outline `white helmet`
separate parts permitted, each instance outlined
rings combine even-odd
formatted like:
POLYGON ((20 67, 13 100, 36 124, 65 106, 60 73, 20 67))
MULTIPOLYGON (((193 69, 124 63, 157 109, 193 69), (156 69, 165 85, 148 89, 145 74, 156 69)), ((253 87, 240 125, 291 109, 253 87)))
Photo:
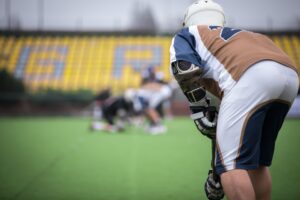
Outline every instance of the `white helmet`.
POLYGON ((184 27, 188 27, 194 25, 207 25, 224 26, 225 22, 225 17, 223 9, 220 5, 216 3, 211 0, 200 0, 196 2, 195 2, 191 5, 188 8, 185 14, 184 19, 183 25, 184 27))
POLYGON ((124 98, 126 102, 132 102, 134 98, 135 97, 137 92, 136 91, 135 89, 131 88, 130 88, 126 90, 124 94, 124 98))

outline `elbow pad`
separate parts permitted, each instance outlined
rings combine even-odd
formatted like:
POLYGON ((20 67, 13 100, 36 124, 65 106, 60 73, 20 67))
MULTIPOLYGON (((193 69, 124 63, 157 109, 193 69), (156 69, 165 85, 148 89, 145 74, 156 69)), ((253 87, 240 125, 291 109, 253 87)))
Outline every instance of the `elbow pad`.
POLYGON ((210 106, 210 100, 207 96, 206 91, 204 87, 200 85, 200 81, 203 70, 189 62, 185 61, 177 61, 172 63, 172 71, 174 76, 181 88, 181 89, 188 100, 190 104, 190 109, 192 113, 191 117, 194 121, 197 128, 202 134, 210 138, 215 137, 217 121, 217 111, 216 107, 210 106))

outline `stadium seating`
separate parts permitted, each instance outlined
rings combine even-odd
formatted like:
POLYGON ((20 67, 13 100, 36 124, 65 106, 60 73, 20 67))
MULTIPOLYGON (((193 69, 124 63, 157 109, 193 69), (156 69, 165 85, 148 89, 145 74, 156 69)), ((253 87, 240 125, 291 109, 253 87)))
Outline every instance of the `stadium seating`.
MULTIPOLYGON (((90 36, 86 35, 78 36, 71 35, 45 36, 8 36, 0 35, 0 68, 5 68, 19 78, 23 79, 28 87, 33 91, 42 88, 49 88, 67 90, 89 89, 95 92, 107 87, 111 87, 115 93, 130 87, 137 87, 140 82, 140 74, 142 70, 151 65, 157 67, 157 69, 165 74, 165 80, 171 79, 169 72, 169 48, 172 37, 164 36, 106 36, 98 35, 90 36)), ((300 66, 300 39, 299 35, 270 35, 271 39, 293 59, 297 66, 300 66)))
POLYGON ((292 59, 298 68, 299 70, 300 64, 300 39, 299 35, 282 35, 278 36, 270 36, 272 40, 276 43, 276 45, 285 51, 292 59))

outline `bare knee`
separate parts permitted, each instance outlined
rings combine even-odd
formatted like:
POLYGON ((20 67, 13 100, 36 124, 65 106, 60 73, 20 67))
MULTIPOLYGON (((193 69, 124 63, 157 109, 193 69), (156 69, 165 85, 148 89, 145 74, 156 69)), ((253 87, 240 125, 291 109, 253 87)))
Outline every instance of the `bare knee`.
POLYGON ((255 194, 254 189, 252 185, 251 180, 247 171, 245 170, 235 169, 221 174, 221 180, 224 191, 226 195, 229 200, 255 200, 255 194))

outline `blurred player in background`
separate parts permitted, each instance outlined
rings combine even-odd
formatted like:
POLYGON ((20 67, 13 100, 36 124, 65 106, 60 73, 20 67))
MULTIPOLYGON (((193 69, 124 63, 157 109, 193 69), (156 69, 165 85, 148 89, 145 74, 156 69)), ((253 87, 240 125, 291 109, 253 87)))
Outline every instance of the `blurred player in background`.
POLYGON ((99 92, 94 99, 93 103, 92 104, 92 111, 93 121, 97 121, 101 119, 102 117, 102 106, 106 99, 109 99, 107 98, 111 97, 111 92, 110 88, 106 88, 99 92))
POLYGON ((153 65, 149 65, 147 66, 142 70, 141 75, 141 86, 147 83, 152 82, 156 82, 158 81, 157 76, 156 67, 153 65))
MULTIPOLYGON (((210 138, 216 138, 215 158, 214 162, 216 174, 220 175, 222 185, 227 198, 231 200, 250 199, 271 199, 271 176, 269 171, 274 151, 276 138, 288 111, 297 94, 299 86, 299 78, 295 66, 285 53, 281 50, 269 39, 263 35, 243 30, 224 27, 225 19, 222 7, 211 0, 200 0, 191 5, 186 12, 184 19, 184 28, 176 34, 172 41, 170 52, 172 72, 190 103, 190 108, 193 114, 191 115, 199 131, 210 138), (211 105, 206 90, 210 92, 221 99, 219 113, 211 105)), ((209 199, 223 199, 222 188, 218 179, 214 178, 210 174, 205 185, 205 190, 209 199)))
POLYGON ((163 80, 164 77, 162 72, 157 72, 155 66, 151 65, 146 67, 146 69, 142 71, 141 75, 142 79, 140 88, 134 89, 128 89, 121 95, 117 97, 113 97, 109 89, 106 89, 102 91, 96 96, 93 111, 94 120, 91 125, 91 130, 99 130, 113 132, 124 130, 125 123, 141 126, 144 121, 141 116, 145 117, 149 123, 146 127, 146 131, 151 134, 156 135, 165 133, 167 129, 163 124, 162 118, 166 117, 171 118, 170 101, 171 96, 174 89, 178 88, 178 84, 174 84, 174 82, 168 83, 163 80))
POLYGON ((171 109, 171 98, 174 91, 174 90, 178 88, 178 85, 175 80, 168 82, 167 83, 164 79, 164 73, 160 71, 157 71, 157 68, 153 65, 149 65, 142 71, 141 75, 142 79, 141 83, 141 87, 147 87, 147 85, 151 85, 151 83, 156 83, 160 86, 159 87, 163 86, 162 87, 165 92, 164 93, 168 96, 166 97, 165 97, 163 101, 160 102, 155 108, 161 118, 172 119, 173 115, 171 109))
POLYGON ((127 90, 124 94, 114 97, 111 94, 110 90, 102 90, 96 97, 95 105, 93 109, 93 121, 91 125, 91 129, 97 131, 118 132, 123 131, 125 127, 125 123, 129 120, 129 118, 135 115, 139 111, 137 107, 135 111, 133 103, 128 95, 130 95, 127 90), (103 118, 104 122, 101 120, 103 118))
POLYGON ((124 130, 126 122, 128 125, 134 124, 135 119, 141 116, 145 116, 149 123, 149 126, 146 126, 146 131, 153 135, 156 135, 165 133, 167 129, 162 123, 162 119, 159 113, 157 108, 165 101, 170 98, 171 93, 171 89, 168 85, 152 82, 144 85, 140 88, 136 89, 128 89, 121 95, 116 97, 109 95, 106 90, 102 91, 98 96, 97 94, 97 100, 93 111, 94 115, 94 119, 91 125, 91 129, 96 131, 119 132, 124 130))
POLYGON ((172 91, 168 84, 163 84, 156 82, 149 82, 145 84, 137 91, 137 95, 143 100, 145 109, 145 114, 150 124, 148 131, 153 134, 157 134, 166 132, 166 128, 162 123, 162 117, 164 116, 162 108, 164 103, 170 99, 172 92, 172 91))

